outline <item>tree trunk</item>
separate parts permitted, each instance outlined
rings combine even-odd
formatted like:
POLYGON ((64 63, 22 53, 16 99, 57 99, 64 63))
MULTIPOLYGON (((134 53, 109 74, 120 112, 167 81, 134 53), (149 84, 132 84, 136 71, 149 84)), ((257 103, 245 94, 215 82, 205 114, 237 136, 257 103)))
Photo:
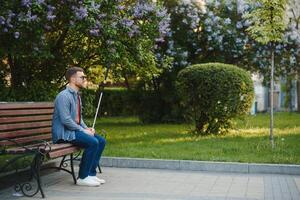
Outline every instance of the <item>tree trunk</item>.
POLYGON ((273 100, 274 83, 274 49, 272 44, 271 49, 271 72, 270 89, 270 134, 269 138, 270 136, 270 141, 272 148, 274 148, 274 144, 273 131, 274 122, 273 115, 273 102, 274 98, 273 100))
POLYGON ((128 90, 132 89, 130 87, 130 86, 128 78, 125 73, 124 76, 123 76, 125 80, 125 85, 128 90))
POLYGON ((300 82, 299 77, 300 79, 300 74, 299 72, 297 83, 297 87, 296 85, 297 89, 297 111, 300 112, 300 82))
POLYGON ((22 85, 22 72, 20 72, 20 68, 17 64, 17 62, 12 55, 9 54, 8 57, 8 62, 10 70, 11 78, 11 87, 14 92, 18 91, 22 85))
POLYGON ((286 85, 286 98, 285 96, 286 105, 285 105, 288 110, 288 112, 292 112, 293 108, 292 101, 292 80, 290 76, 287 76, 286 85))

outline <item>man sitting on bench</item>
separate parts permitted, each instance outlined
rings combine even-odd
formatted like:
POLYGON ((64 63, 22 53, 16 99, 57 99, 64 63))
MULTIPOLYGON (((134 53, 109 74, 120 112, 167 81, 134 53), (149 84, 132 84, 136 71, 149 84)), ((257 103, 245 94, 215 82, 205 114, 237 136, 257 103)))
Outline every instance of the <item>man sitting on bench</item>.
POLYGON ((52 138, 54 143, 61 143, 66 142, 71 143, 84 149, 84 152, 81 159, 79 173, 79 177, 77 181, 77 185, 86 186, 98 186, 105 183, 105 180, 99 179, 96 175, 96 169, 99 163, 101 155, 104 149, 106 143, 105 139, 97 134, 93 128, 88 128, 82 119, 81 108, 81 99, 79 93, 79 89, 86 88, 87 82, 86 77, 82 68, 78 67, 70 67, 67 71, 65 76, 69 83, 66 88, 57 95, 54 104, 54 110, 52 122, 52 138))

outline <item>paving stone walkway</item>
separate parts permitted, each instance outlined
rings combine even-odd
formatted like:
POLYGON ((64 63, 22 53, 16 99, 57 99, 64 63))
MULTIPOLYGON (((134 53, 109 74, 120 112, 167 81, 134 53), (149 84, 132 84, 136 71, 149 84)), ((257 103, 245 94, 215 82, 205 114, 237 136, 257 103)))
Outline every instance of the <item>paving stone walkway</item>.
MULTIPOLYGON (((63 172, 57 172, 46 175, 42 177, 45 192, 47 200, 300 200, 300 175, 258 174, 219 173, 192 171, 169 170, 149 169, 116 168, 104 167, 103 174, 99 176, 106 179, 107 183, 98 187, 85 187, 73 185, 71 176, 63 172)), ((0 200, 42 199, 40 195, 30 198, 13 196, 13 189, 10 188, 0 191, 0 200)))

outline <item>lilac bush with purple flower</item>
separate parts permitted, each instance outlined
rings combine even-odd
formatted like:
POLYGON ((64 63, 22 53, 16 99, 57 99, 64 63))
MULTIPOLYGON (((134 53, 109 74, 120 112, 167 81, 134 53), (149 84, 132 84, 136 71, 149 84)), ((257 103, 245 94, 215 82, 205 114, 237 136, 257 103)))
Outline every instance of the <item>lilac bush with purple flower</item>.
POLYGON ((11 91, 23 91, 27 89, 33 91, 27 98, 32 100, 41 96, 50 96, 45 94, 33 94, 36 91, 43 91, 38 88, 43 88, 47 91, 51 91, 64 83, 63 76, 65 69, 70 65, 78 65, 87 69, 93 67, 104 67, 109 64, 116 75, 122 72, 129 72, 137 76, 140 74, 150 76, 160 73, 159 66, 155 65, 154 47, 158 40, 163 41, 169 30, 169 16, 163 7, 150 1, 145 1, 140 3, 124 0, 113 0, 109 1, 99 0, 81 0, 77 1, 59 0, 23 0, 19 1, 0 1, 0 55, 1 83, 7 84, 3 77, 11 75, 11 91))

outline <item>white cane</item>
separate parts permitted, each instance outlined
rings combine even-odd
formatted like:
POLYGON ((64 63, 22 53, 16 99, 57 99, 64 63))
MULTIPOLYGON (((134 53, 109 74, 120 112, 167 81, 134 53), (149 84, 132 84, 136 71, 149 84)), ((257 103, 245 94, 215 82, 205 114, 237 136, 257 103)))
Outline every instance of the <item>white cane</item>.
MULTIPOLYGON (((100 87, 101 92, 100 93, 99 99, 96 111, 94 118, 93 124, 92 127, 94 130, 95 126, 96 120, 99 110, 103 94, 104 86, 103 87, 103 88, 100 87)), ((105 83, 108 76, 109 67, 108 65, 105 76, 103 83, 105 83)))

